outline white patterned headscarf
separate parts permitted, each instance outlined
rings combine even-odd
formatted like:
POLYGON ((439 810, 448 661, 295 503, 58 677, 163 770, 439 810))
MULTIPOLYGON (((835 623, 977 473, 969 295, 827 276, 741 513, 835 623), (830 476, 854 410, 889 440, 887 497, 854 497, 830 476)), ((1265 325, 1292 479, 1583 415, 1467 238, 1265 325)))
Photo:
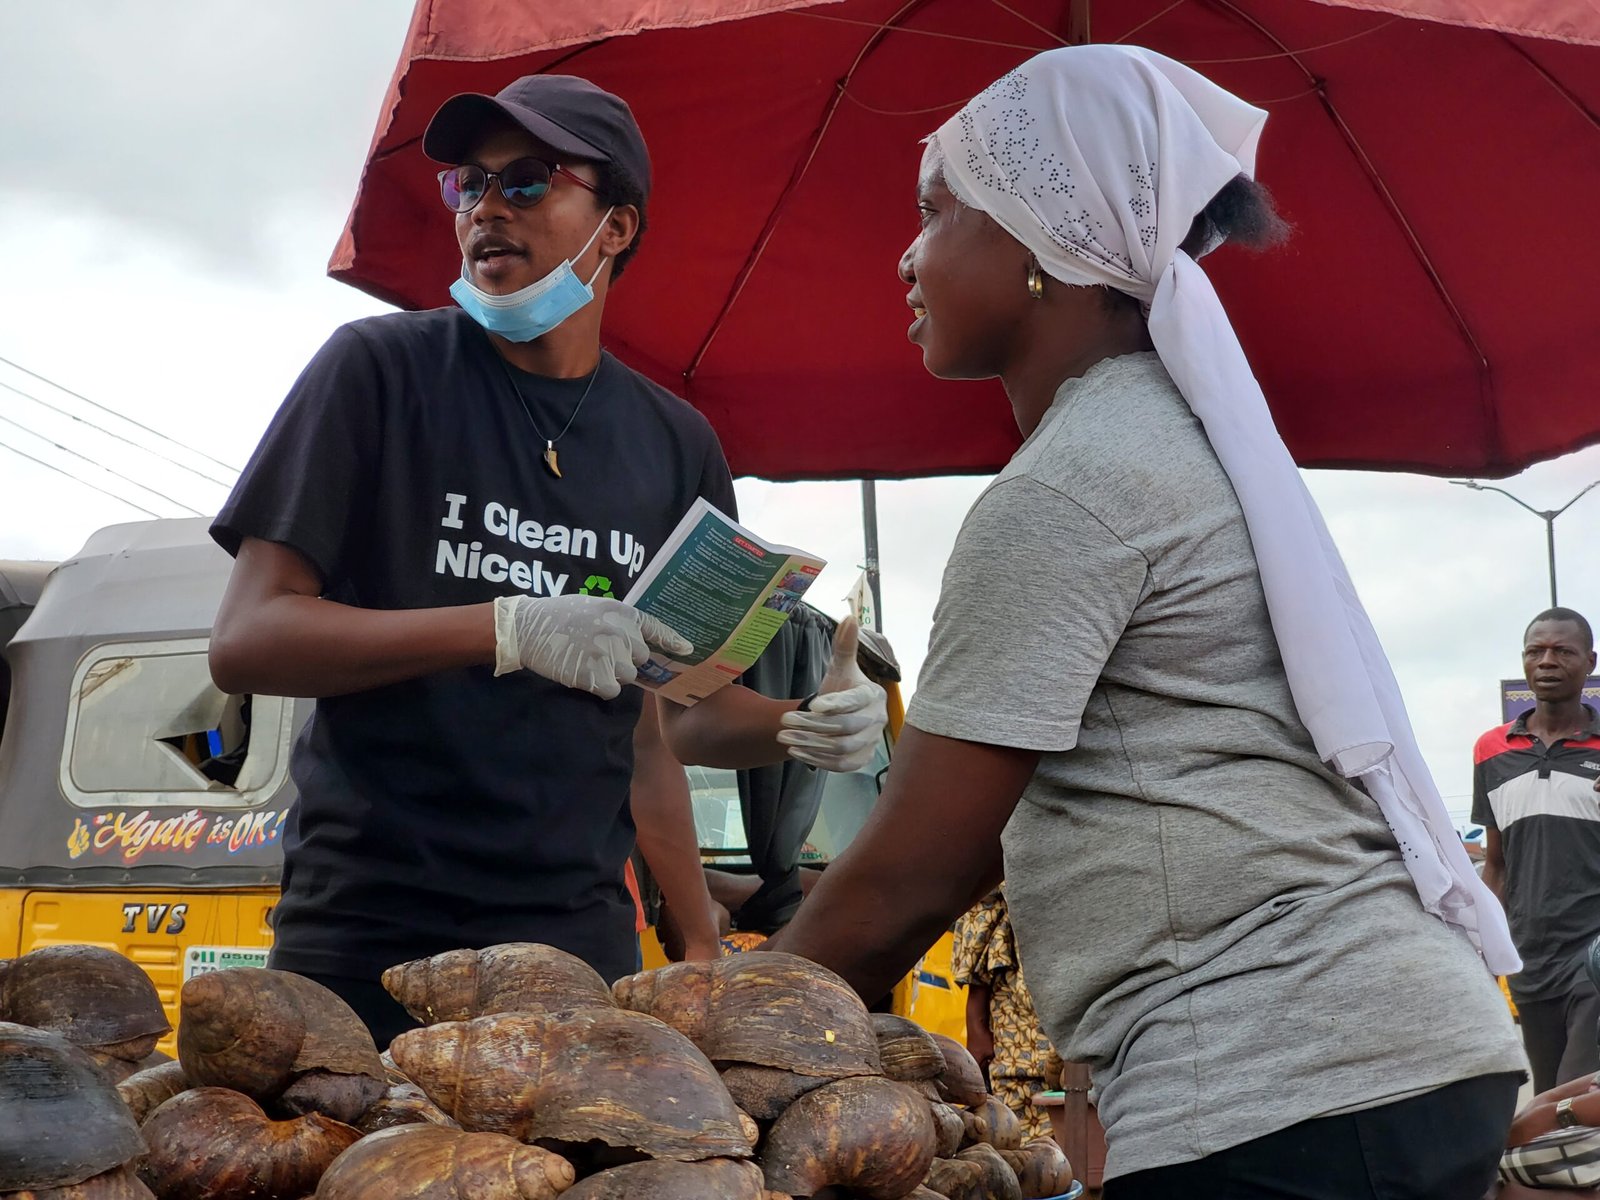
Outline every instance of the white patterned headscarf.
POLYGON ((1256 147, 1266 115, 1183 65, 1146 49, 1088 44, 1039 54, 977 96, 935 133, 948 188, 962 203, 985 212, 1035 255, 1044 272, 1068 285, 1105 285, 1138 298, 1147 307, 1149 333, 1163 364, 1201 423, 1239 498, 1251 537, 1271 619, 1297 710, 1324 761, 1372 795, 1394 833, 1426 910, 1466 933, 1496 974, 1521 968, 1501 906, 1474 872, 1415 740, 1393 673, 1324 522, 1272 420, 1264 398, 1208 276, 1180 246, 1207 203, 1236 175, 1253 175, 1256 147))

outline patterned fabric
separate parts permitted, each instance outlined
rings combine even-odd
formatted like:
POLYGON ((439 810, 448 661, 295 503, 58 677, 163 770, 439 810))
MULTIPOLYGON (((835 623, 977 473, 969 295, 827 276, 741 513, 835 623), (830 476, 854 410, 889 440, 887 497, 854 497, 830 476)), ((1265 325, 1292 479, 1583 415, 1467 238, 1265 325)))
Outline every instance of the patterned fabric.
POLYGON ((1500 1173, 1502 1180, 1536 1188, 1594 1188, 1600 1185, 1600 1130, 1589 1126, 1555 1130, 1524 1145, 1507 1150, 1501 1160, 1500 1173))
POLYGON ((997 889, 956 922, 952 962, 957 984, 985 986, 990 989, 990 1023, 995 1055, 988 1069, 992 1092, 1020 1117, 1027 1137, 1050 1136, 1048 1114, 1028 1103, 1031 1096, 1046 1089, 1044 1072, 1054 1051, 1042 1031, 1022 972, 1003 891, 997 889))

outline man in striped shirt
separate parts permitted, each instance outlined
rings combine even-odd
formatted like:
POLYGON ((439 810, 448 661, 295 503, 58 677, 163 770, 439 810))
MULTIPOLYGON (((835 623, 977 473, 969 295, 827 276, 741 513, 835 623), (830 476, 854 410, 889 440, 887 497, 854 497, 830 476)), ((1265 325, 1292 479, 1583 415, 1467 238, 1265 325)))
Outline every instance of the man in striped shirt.
POLYGON ((1479 737, 1475 751, 1473 819, 1487 828, 1484 880, 1503 901, 1524 969, 1508 981, 1516 1004, 1537 1093, 1600 1068, 1597 1034, 1600 997, 1584 969, 1585 951, 1600 929, 1600 715, 1582 701, 1583 686, 1597 664, 1592 629, 1585 617, 1568 608, 1552 608, 1538 615, 1524 632, 1524 674, 1535 699, 1535 709, 1479 737))

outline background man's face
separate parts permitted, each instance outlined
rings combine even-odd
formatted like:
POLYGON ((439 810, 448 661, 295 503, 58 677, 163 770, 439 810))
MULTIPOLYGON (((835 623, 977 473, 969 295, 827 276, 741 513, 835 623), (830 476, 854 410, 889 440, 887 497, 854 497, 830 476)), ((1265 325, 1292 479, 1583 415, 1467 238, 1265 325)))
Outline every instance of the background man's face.
MULTIPOLYGON (((605 215, 594 194, 557 174, 544 198, 533 208, 518 208, 507 202, 496 179, 473 210, 455 217, 456 234, 470 280, 485 292, 500 295, 512 293, 542 278, 585 244, 605 215)), ((562 166, 592 183, 598 180, 593 164, 563 160, 537 138, 517 128, 485 134, 465 160, 493 173, 518 158, 532 156, 562 166)), ((598 247, 592 246, 573 267, 586 282, 599 263, 598 247)))
POLYGON ((1525 637, 1523 660, 1526 680, 1537 699, 1548 702, 1565 702, 1581 696, 1584 681, 1594 670, 1597 656, 1585 643, 1579 625, 1569 621, 1540 621, 1530 626, 1525 637))

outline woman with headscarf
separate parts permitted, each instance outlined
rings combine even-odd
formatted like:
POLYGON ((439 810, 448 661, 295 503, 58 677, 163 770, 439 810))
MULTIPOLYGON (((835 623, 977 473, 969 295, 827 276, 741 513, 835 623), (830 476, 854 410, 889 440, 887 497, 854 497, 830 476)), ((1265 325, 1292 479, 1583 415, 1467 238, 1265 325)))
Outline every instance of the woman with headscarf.
MULTIPOLYGON (((1004 876, 1020 953, 1046 1033, 1066 1059, 1090 1063, 1108 1143, 1106 1197, 1369 1197, 1462 1200, 1489 1189, 1526 1063, 1491 974, 1517 968, 1502 911, 1473 874, 1418 750, 1388 663, 1198 258, 1228 240, 1261 241, 1277 224, 1252 174, 1264 114, 1180 64, 1139 48, 1084 45, 1040 54, 977 96, 929 140, 919 175, 920 232, 900 261, 926 369, 942 379, 1001 378, 1026 441, 966 516, 946 571, 926 662, 877 811, 771 947, 809 956, 839 971, 866 996, 879 996, 956 917, 1004 876)), ((804 744, 805 714, 790 714, 788 739, 804 744)))

